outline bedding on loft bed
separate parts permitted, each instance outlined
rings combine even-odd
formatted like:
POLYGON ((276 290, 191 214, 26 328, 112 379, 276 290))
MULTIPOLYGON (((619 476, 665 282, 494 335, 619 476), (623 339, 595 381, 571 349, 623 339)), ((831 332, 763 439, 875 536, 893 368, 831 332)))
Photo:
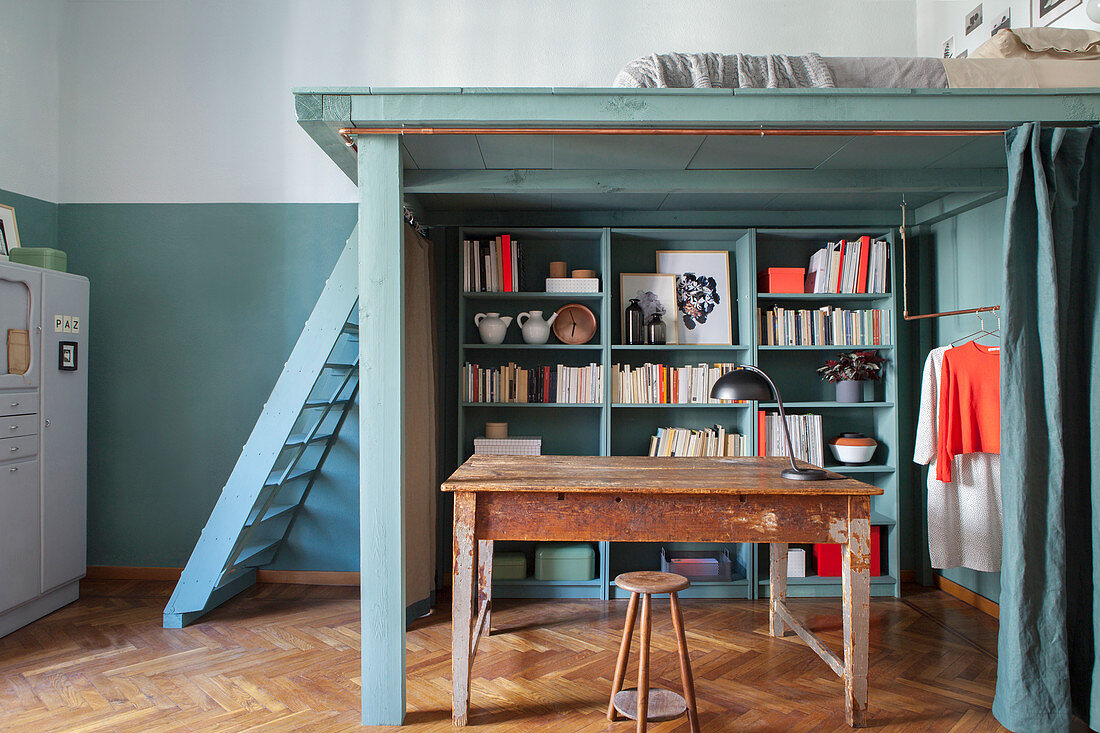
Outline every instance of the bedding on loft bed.
POLYGON ((919 57, 823 57, 817 54, 752 56, 744 54, 695 53, 654 54, 631 61, 618 73, 613 86, 633 88, 670 87, 723 88, 1056 88, 1100 87, 1100 33, 1083 30, 1033 28, 1001 31, 975 51, 971 58, 945 59, 919 57))

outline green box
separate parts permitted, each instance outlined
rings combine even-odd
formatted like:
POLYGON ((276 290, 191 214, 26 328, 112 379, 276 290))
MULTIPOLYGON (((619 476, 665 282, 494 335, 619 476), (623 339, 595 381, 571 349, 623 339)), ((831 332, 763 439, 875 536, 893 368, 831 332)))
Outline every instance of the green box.
POLYGON ((522 580, 527 577, 527 562, 525 552, 494 552, 493 557, 492 579, 495 581, 522 580))
POLYGON ((9 250, 9 260, 14 263, 29 265, 62 272, 67 272, 67 256, 65 252, 51 248, 27 247, 17 247, 9 250))
POLYGON ((593 545, 586 543, 540 543, 537 547, 535 555, 535 579, 540 580, 583 581, 593 580, 596 576, 596 553, 593 545))

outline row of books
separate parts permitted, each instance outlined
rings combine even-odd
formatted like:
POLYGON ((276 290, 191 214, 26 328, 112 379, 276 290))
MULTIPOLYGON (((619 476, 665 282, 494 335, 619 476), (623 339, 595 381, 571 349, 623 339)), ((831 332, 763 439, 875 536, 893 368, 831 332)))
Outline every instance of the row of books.
POLYGON ((887 271, 888 249, 887 243, 882 241, 872 241, 869 236, 862 236, 856 241, 841 240, 829 243, 811 256, 806 274, 805 293, 836 293, 840 294, 887 293, 887 271))
POLYGON ((463 290, 467 292, 520 292, 522 288, 524 270, 521 245, 508 234, 503 234, 490 239, 477 240, 473 239, 464 240, 462 249, 463 261, 463 290))
POLYGON ((602 365, 594 363, 581 367, 574 367, 561 365, 530 368, 521 368, 512 363, 503 366, 486 368, 474 363, 466 363, 463 368, 464 402, 520 403, 576 403, 590 404, 603 402, 604 381, 602 365))
POLYGON ((727 433, 724 427, 715 424, 713 427, 701 429, 675 428, 658 428, 657 434, 650 438, 649 457, 726 457, 751 455, 747 438, 739 433, 727 433))
POLYGON ((716 380, 724 374, 735 369, 737 365, 732 363, 700 364, 680 367, 668 366, 661 364, 647 363, 640 365, 612 364, 612 401, 616 403, 641 404, 687 404, 729 402, 729 400, 710 399, 710 390, 716 380))
POLYGON ((882 309, 870 309, 850 310, 826 306, 815 309, 789 309, 777 306, 767 310, 759 309, 761 345, 781 346, 822 345, 850 346, 885 345, 893 343, 893 335, 889 311, 882 309))
MULTIPOLYGON (((823 438, 821 416, 813 414, 803 414, 793 415, 787 414, 787 423, 794 452, 794 457, 820 467, 824 465, 823 438)), ((787 456, 786 442, 782 432, 782 426, 779 413, 761 410, 757 412, 758 425, 757 434, 758 444, 757 448, 759 456, 787 456)))

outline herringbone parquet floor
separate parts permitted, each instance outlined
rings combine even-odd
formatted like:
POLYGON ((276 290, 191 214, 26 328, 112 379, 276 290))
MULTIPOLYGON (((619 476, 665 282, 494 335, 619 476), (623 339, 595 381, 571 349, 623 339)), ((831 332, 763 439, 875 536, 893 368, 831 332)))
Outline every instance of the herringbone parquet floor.
MULTIPOLYGON (((80 601, 0 640, 0 730, 24 733, 299 731, 358 730, 358 589, 260 585, 186 630, 160 629, 161 612, 172 587, 169 583, 88 582, 80 601)), ((501 601, 494 615, 494 636, 482 640, 474 670, 472 731, 633 731, 631 722, 610 724, 603 718, 625 602, 501 601)), ((989 712, 994 688, 996 621, 939 592, 913 588, 904 600, 874 599, 871 612, 870 719, 872 729, 891 731, 1002 731, 989 712)), ((765 602, 684 601, 684 612, 704 731, 845 731, 839 680, 795 636, 781 640, 768 638, 765 602)), ((408 718, 405 732, 450 731, 450 627, 445 608, 415 624, 408 634, 408 718)), ((675 645, 666 602, 655 602, 653 674, 655 685, 679 689, 675 645)), ((791 600, 791 606, 835 649, 840 649, 840 610, 836 600, 791 600)), ((688 730, 683 720, 650 726, 657 733, 688 730)))

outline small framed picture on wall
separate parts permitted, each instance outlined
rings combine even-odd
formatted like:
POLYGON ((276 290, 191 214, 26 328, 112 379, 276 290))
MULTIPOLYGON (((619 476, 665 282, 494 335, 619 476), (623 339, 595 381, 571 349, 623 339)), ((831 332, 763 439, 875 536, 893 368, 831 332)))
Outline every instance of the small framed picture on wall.
POLYGON ((0 204, 0 259, 7 260, 11 250, 19 246, 19 240, 15 217, 15 213, 12 207, 0 204))
POLYGON ((1080 5, 1082 0, 1031 0, 1032 26, 1046 26, 1061 17, 1070 10, 1080 5))

